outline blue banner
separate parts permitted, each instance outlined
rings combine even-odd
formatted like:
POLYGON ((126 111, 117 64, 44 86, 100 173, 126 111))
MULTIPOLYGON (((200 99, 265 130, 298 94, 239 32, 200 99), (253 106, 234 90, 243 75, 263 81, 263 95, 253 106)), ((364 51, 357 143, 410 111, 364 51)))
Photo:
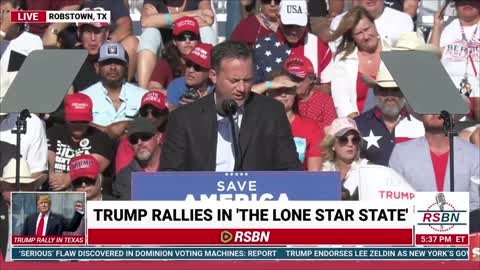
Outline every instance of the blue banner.
POLYGON ((372 248, 334 248, 326 247, 322 248, 266 247, 259 248, 255 247, 124 247, 120 248, 114 247, 97 247, 63 248, 58 247, 46 248, 12 247, 12 260, 19 260, 134 260, 468 260, 468 247, 462 248, 445 247, 437 248, 415 248, 411 247, 397 248, 384 247, 372 248))
POLYGON ((215 201, 230 200, 249 200, 253 201, 276 200, 339 200, 341 195, 340 188, 340 176, 338 172, 283 172, 169 172, 147 173, 132 173, 132 200, 211 200, 215 201))

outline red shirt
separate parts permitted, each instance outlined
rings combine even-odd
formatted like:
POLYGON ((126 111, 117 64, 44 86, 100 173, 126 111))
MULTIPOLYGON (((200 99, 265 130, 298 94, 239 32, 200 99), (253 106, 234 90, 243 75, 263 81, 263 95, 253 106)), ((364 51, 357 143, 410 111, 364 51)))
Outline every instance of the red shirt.
MULTIPOLYGON (((60 10, 66 6, 79 5, 84 1, 82 0, 25 0, 27 10, 60 10)), ((49 24, 47 23, 33 23, 28 25, 30 29, 29 32, 33 34, 40 35, 38 36, 42 37, 49 24)))
POLYGON ((321 145, 320 147, 322 137, 321 132, 316 123, 312 119, 306 118, 296 115, 291 123, 290 123, 293 136, 296 143, 297 151, 301 157, 303 153, 304 155, 303 162, 304 166, 304 170, 308 170, 308 165, 307 160, 311 157, 321 157, 321 145), (305 145, 305 149, 299 149, 299 144, 297 144, 297 140, 302 140, 306 143, 305 145))
POLYGON ((432 160, 435 177, 437 189, 437 191, 441 192, 444 191, 444 183, 446 171, 447 166, 449 158, 449 151, 446 152, 442 154, 438 155, 430 151, 431 158, 432 160))
POLYGON ((337 117, 333 101, 330 95, 327 94, 314 89, 313 88, 312 94, 308 100, 304 101, 299 101, 299 114, 303 117, 311 118, 315 121, 319 128, 321 133, 321 139, 323 139, 324 129, 327 126, 331 125, 332 121, 337 117))
MULTIPOLYGON (((151 76, 150 81, 154 81, 159 83, 166 89, 171 81, 177 77, 174 77, 172 69, 169 64, 165 59, 159 59, 157 62, 153 72, 151 76)), ((184 68, 182 68, 182 72, 181 76, 185 75, 184 74, 184 68)))
MULTIPOLYGON (((369 87, 362 82, 361 77, 365 74, 363 74, 360 72, 358 72, 357 79, 356 87, 357 99, 357 106, 360 113, 363 113, 363 111, 368 92, 369 87)), ((375 75, 371 75, 371 76, 374 80, 376 77, 375 75)))
POLYGON ((236 41, 244 42, 251 46, 255 44, 258 39, 268 36, 274 32, 264 27, 259 23, 258 19, 254 14, 240 21, 232 33, 230 39, 236 41))
POLYGON ((118 146, 116 155, 115 160, 115 173, 117 174, 133 160, 135 156, 135 153, 133 149, 131 144, 127 138, 123 138, 120 142, 118 146))

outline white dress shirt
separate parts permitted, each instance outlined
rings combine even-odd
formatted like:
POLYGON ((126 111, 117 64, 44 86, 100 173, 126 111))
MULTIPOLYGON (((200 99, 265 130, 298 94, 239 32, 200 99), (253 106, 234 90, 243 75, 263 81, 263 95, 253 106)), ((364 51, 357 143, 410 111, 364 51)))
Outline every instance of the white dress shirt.
MULTIPOLYGON (((215 171, 220 172, 230 172, 234 170, 235 160, 233 144, 233 137, 230 124, 228 117, 223 117, 217 114, 217 137, 216 160, 216 167, 215 171)), ((238 126, 239 131, 243 117, 243 109, 239 108, 237 112, 233 117, 238 126)))

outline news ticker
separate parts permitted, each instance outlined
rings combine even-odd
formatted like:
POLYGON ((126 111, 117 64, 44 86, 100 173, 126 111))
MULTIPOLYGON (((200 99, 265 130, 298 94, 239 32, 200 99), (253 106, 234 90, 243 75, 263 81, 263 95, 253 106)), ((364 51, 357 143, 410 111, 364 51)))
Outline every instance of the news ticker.
POLYGON ((15 23, 106 23, 110 24, 110 11, 106 10, 84 11, 86 10, 78 11, 57 11, 33 10, 25 11, 11 10, 11 21, 15 23))
POLYGON ((53 248, 40 248, 14 247, 12 251, 12 260, 469 260, 469 249, 452 247, 418 248, 409 247, 403 248, 383 247, 379 248, 367 247, 333 248, 329 247, 305 248, 281 247, 187 247, 171 247, 167 248, 153 247, 122 247, 116 248, 110 247, 102 248, 98 247, 66 248, 59 247, 53 248))

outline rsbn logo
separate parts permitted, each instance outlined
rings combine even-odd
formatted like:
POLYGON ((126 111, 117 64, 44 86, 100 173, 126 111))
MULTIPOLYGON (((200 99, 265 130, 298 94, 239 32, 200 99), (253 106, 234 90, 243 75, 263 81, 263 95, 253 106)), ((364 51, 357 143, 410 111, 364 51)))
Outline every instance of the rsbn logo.
POLYGON ((417 224, 420 226, 428 226, 434 230, 438 232, 445 232, 450 230, 457 225, 462 225, 466 226, 466 223, 460 222, 460 218, 462 214, 468 214, 466 210, 456 210, 452 204, 448 203, 445 197, 444 193, 438 193, 435 197, 435 203, 431 204, 426 210, 417 210, 423 214, 422 222, 417 224))

